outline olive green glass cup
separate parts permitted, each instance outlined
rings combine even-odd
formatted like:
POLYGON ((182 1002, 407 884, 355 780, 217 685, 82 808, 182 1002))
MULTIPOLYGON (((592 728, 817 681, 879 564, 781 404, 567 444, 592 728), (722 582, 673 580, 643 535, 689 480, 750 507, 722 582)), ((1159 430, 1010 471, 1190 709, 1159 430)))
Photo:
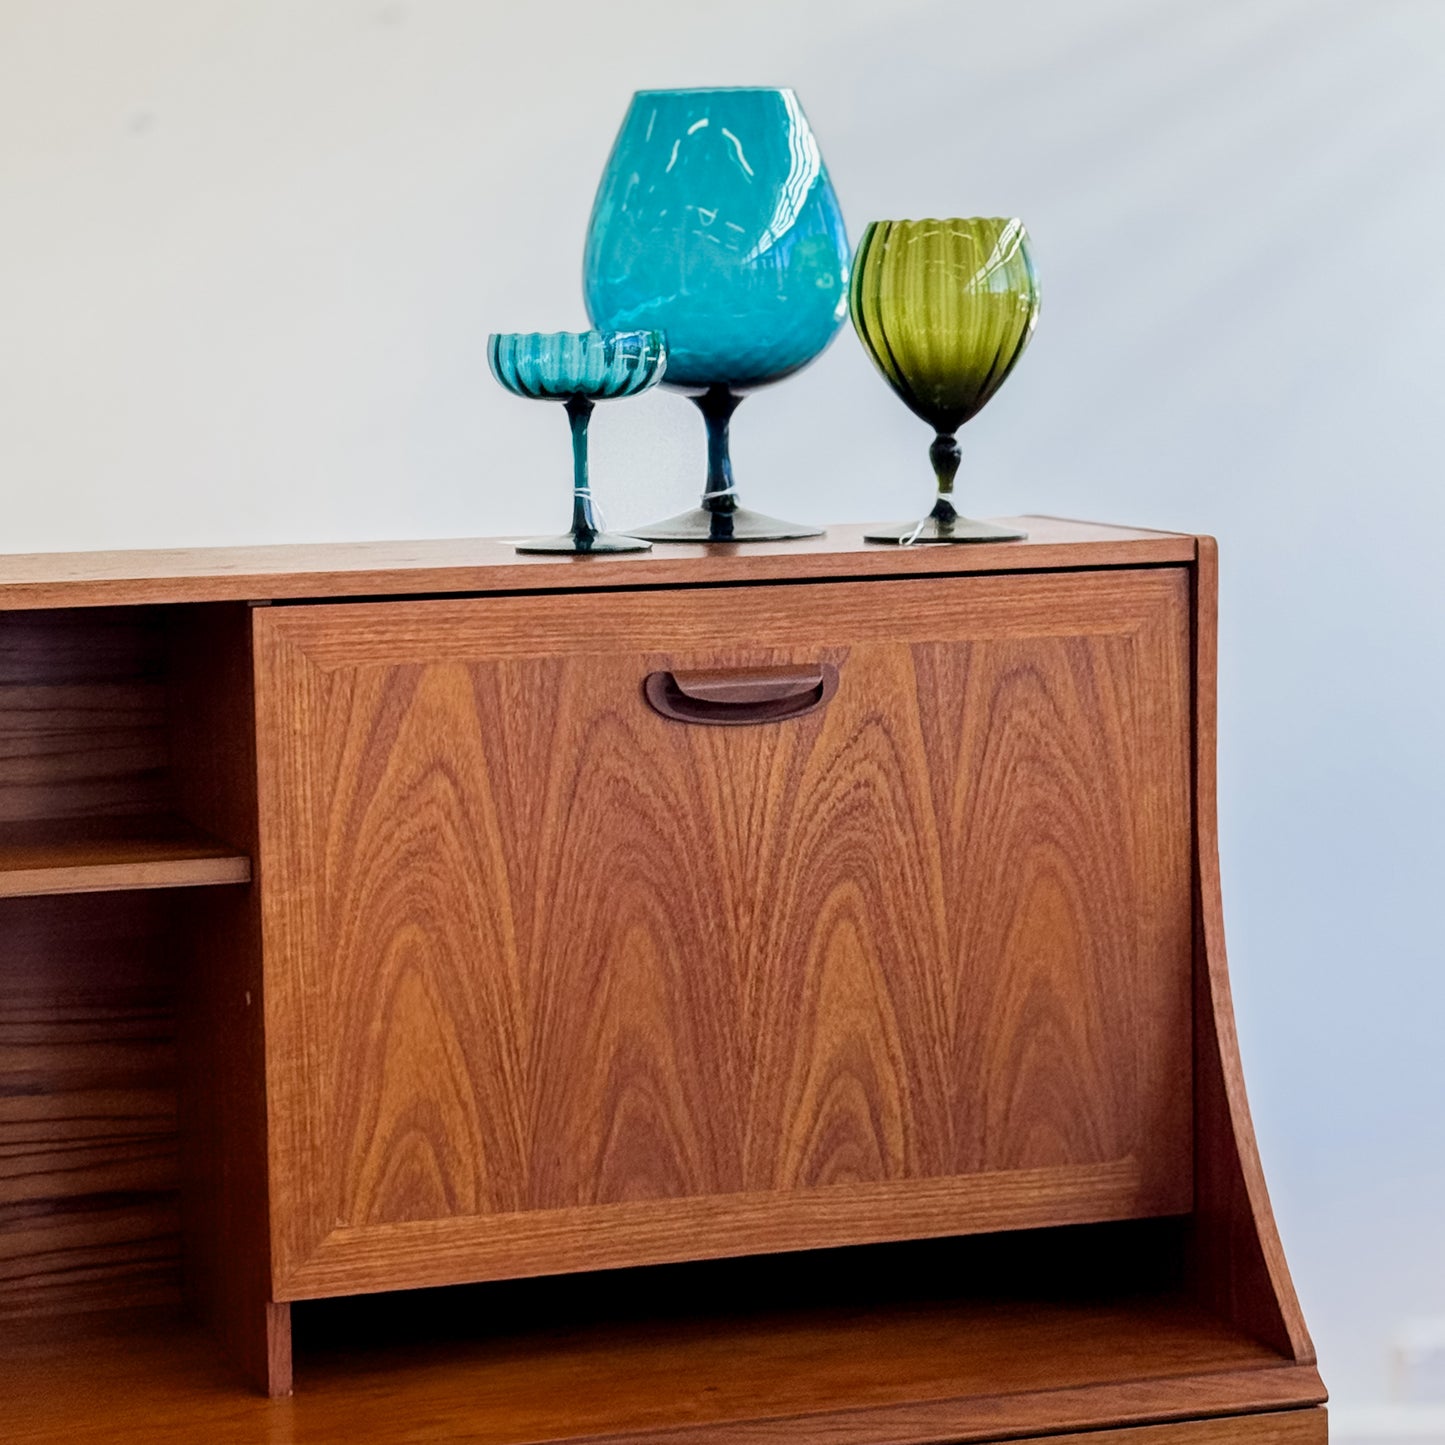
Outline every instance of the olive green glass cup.
POLYGON ((936 432, 929 452, 938 487, 934 509, 920 522, 891 524, 865 534, 869 541, 898 544, 1023 540, 1023 531, 960 516, 952 496, 961 455, 955 432, 985 406, 1019 361, 1033 333, 1039 309, 1039 290, 1026 229, 1018 219, 973 218, 870 222, 854 259, 849 298, 852 322, 871 360, 904 403, 936 432))

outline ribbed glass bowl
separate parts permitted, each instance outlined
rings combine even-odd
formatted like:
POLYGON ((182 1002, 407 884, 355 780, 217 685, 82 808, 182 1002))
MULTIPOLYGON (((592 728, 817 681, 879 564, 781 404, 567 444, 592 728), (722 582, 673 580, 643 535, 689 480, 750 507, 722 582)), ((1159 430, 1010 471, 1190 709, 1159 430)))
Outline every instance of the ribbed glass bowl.
POLYGON ((954 434, 986 405, 1017 365, 1033 334, 1039 310, 1039 288, 1026 228, 1014 217, 874 221, 867 227, 854 260, 849 300, 853 325, 868 355, 896 395, 936 433, 929 451, 938 491, 933 511, 920 522, 892 524, 866 536, 871 541, 902 543, 1022 540, 1025 534, 1017 529, 965 518, 955 510, 952 492, 961 454, 954 434))
POLYGON ((664 373, 668 356, 664 335, 659 330, 569 333, 497 333, 489 337, 488 358, 493 377, 508 391, 523 398, 564 403, 571 431, 574 469, 572 527, 569 533, 517 543, 518 552, 596 554, 649 550, 649 542, 627 535, 607 532, 592 498, 589 479, 588 430, 591 412, 598 401, 626 398, 651 388, 664 373))
POLYGON ((551 333, 497 333, 489 337, 488 358, 493 377, 509 392, 528 399, 564 401, 575 396, 595 401, 629 397, 649 388, 662 378, 667 360, 663 333, 653 330, 613 332, 551 333))

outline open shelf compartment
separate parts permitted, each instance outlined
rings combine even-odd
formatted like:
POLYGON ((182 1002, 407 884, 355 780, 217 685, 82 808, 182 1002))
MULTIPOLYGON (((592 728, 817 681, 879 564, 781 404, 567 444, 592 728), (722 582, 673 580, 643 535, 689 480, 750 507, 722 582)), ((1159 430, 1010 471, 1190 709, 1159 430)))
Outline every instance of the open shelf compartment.
MULTIPOLYGON (((1000 1439, 1191 1417, 1308 1408, 1324 1399, 1317 1376, 1215 1317, 1190 1296, 1181 1266, 1186 1220, 1069 1228, 617 1271, 307 1303, 293 1306, 298 1393, 283 1409, 286 1439, 464 1439, 497 1445, 573 1441, 828 1441, 839 1445, 1000 1439)), ((150 1442, 205 1438, 217 1445, 253 1440, 278 1423, 275 1405, 240 1395, 205 1338, 178 1322, 139 1330, 124 1317, 82 1339, 29 1339, 0 1362, 0 1378, 21 1440, 110 1440, 115 1418, 145 1418, 150 1442)))
MULTIPOLYGON (((230 818, 211 801, 234 744, 225 720, 250 715, 246 679, 219 675, 217 628, 241 629, 247 609, 137 607, 0 613, 0 1335, 26 1334, 37 1318, 105 1306, 148 1306, 180 1300, 183 1225, 180 1084, 186 982, 204 970, 247 899, 253 849, 243 818, 230 818)), ((214 1071, 214 1050, 201 1046, 194 1072, 214 1071)))

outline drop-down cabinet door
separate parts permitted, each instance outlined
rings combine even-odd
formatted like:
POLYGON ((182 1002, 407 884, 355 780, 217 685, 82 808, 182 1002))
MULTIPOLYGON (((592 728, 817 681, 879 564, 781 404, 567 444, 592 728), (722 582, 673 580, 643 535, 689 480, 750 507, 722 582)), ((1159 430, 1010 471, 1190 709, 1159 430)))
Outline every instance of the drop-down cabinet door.
POLYGON ((921 1236, 1185 1212, 1191 1207, 1189 592, 1183 568, 258 608, 255 615, 274 1291, 285 1298, 921 1236))

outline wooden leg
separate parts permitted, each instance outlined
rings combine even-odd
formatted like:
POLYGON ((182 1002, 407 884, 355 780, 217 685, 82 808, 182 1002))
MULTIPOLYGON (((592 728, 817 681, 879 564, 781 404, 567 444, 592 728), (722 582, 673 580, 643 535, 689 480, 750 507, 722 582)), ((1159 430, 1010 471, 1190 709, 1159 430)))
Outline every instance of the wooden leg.
POLYGON ((245 1311, 232 1309, 220 1317, 213 1307, 204 1316, 228 1362, 251 1388, 273 1399, 290 1396, 293 1389, 290 1304, 262 1301, 245 1311))
POLYGON ((288 1303, 267 1302, 264 1307, 263 1326, 265 1354, 264 1375, 258 1369, 251 1380, 272 1399, 291 1395, 293 1388, 291 1331, 291 1309, 288 1303))

